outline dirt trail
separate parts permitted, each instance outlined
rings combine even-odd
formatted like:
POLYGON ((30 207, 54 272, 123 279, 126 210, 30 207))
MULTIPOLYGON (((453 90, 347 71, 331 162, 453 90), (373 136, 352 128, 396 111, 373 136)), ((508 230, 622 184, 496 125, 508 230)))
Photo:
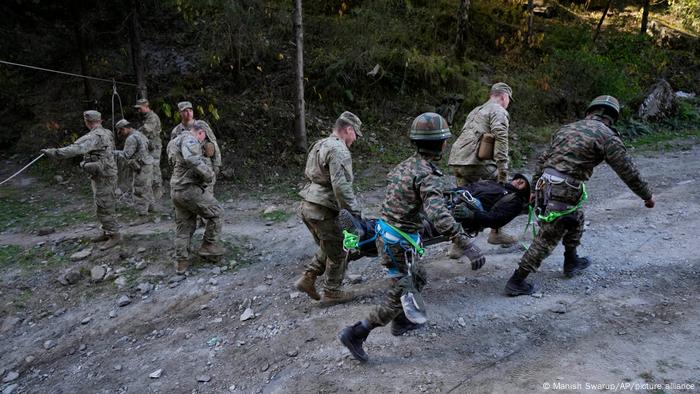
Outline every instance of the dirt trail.
MULTIPOLYGON (((381 268, 374 258, 352 262, 348 273, 362 275, 362 282, 349 286, 367 295, 355 303, 323 308, 291 289, 291 284, 315 249, 311 238, 296 216, 272 225, 261 218, 261 211, 271 204, 292 213, 295 203, 248 197, 226 202, 225 237, 238 251, 219 265, 198 264, 190 276, 179 282, 170 273, 172 220, 126 229, 130 243, 111 253, 94 253, 83 266, 105 263, 113 268, 133 266, 135 259, 146 259, 148 267, 135 273, 131 285, 119 290, 111 281, 93 284, 86 279, 67 288, 56 283, 57 268, 31 276, 14 266, 2 267, 3 324, 0 333, 0 372, 17 371, 19 377, 0 386, 4 389, 16 384, 16 392, 46 393, 103 392, 240 392, 286 393, 295 392, 541 392, 548 388, 586 389, 588 385, 631 385, 641 392, 700 392, 700 283, 700 260, 693 246, 697 245, 700 206, 699 147, 684 151, 638 156, 635 160, 655 191, 658 207, 649 211, 606 166, 599 167, 590 182, 582 250, 595 264, 583 275, 567 281, 561 274, 562 247, 558 248, 533 278, 540 286, 538 297, 506 298, 501 291, 522 253, 519 247, 503 248, 487 245, 482 234, 477 241, 487 254, 487 264, 480 272, 445 258, 446 243, 429 247, 425 259, 430 279, 425 292, 430 322, 426 327, 401 337, 392 337, 387 328, 375 330, 365 346, 372 360, 365 366, 355 362, 334 337, 342 327, 364 317, 374 304, 382 301, 384 282, 381 268), (24 288, 32 289, 25 310, 12 309, 13 297, 24 288), (134 286, 147 281, 156 287, 143 296, 134 286), (117 300, 122 293, 131 295, 131 305, 117 307, 117 300), (239 318, 249 306, 255 317, 244 322, 239 318), (155 370, 162 370, 159 378, 148 378, 155 370), (682 385, 694 384, 694 389, 684 390, 682 385), (56 345, 45 350, 46 340, 56 345)), ((54 243, 64 238, 83 237, 95 230, 89 225, 78 225, 47 236, 6 232, 0 235, 0 243, 28 247, 39 242, 54 243)), ((375 211, 383 191, 377 190, 361 195, 371 211, 375 211)), ((526 218, 520 217, 506 229, 511 233, 522 232, 526 218)))

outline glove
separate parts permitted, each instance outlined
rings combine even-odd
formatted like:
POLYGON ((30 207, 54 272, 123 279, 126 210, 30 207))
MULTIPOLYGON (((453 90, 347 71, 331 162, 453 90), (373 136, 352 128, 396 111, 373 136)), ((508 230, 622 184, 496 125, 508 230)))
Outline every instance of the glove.
POLYGON ((467 220, 472 220, 474 217, 474 212, 470 209, 464 204, 458 204, 454 207, 454 211, 453 216, 456 220, 460 221, 467 220))
POLYGON ((644 201, 644 203, 645 207, 649 208, 653 208, 655 205, 655 199, 653 195, 652 196, 650 199, 644 201))
POLYGON ((53 159, 57 157, 57 149, 53 148, 45 148, 47 149, 42 149, 41 152, 46 156, 53 159))
POLYGON ((467 246, 465 250, 465 254, 471 262, 471 266, 472 270, 477 270, 483 267, 485 263, 485 257, 480 249, 476 246, 474 241, 467 246))

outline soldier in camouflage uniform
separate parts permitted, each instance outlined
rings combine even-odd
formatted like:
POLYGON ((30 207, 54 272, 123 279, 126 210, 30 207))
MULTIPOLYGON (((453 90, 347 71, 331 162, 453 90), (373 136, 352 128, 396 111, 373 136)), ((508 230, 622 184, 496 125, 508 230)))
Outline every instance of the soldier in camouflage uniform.
POLYGON ((153 159, 149 151, 149 139, 139 131, 135 130, 127 120, 121 119, 116 125, 119 135, 126 138, 123 151, 115 150, 114 155, 117 160, 124 160, 132 170, 133 174, 133 188, 134 206, 137 213, 140 217, 131 225, 136 225, 143 224, 149 221, 148 212, 153 211, 154 205, 154 198, 152 188, 152 177, 153 159))
POLYGON ((373 309, 367 318, 343 329, 339 335, 340 342, 348 348, 355 358, 363 362, 369 358, 361 346, 372 329, 392 323, 391 333, 397 336, 416 328, 426 320, 424 314, 415 313, 415 309, 421 309, 420 293, 426 282, 425 271, 414 258, 421 240, 418 232, 422 227, 421 215, 425 215, 441 234, 456 239, 470 259, 474 270, 481 268, 485 261, 484 256, 465 233, 461 225, 452 217, 443 197, 441 171, 431 162, 440 160, 447 141, 451 134, 446 120, 436 113, 424 113, 415 119, 411 127, 410 138, 416 146, 417 152, 397 166, 389 173, 385 199, 382 205, 379 229, 382 236, 377 238, 377 247, 392 279, 392 286, 389 290, 384 304, 373 309))
MULTIPOLYGON (((507 109, 512 98, 512 90, 506 83, 498 82, 491 87, 489 100, 471 111, 466 120, 460 135, 453 145, 450 154, 448 163, 456 178, 457 186, 464 186, 480 180, 496 180, 501 183, 507 182, 509 166, 509 114, 507 109), (491 133, 495 136, 493 160, 480 160, 477 155, 481 138, 486 133, 491 133)), ((515 242, 515 238, 496 229, 492 229, 487 241, 492 244, 511 244, 515 242)), ((453 247, 448 254, 452 258, 460 258, 453 247)))
POLYGON ((643 200, 646 207, 653 208, 655 204, 655 199, 647 184, 642 178, 631 160, 619 135, 612 126, 619 116, 619 103, 613 96, 599 96, 592 101, 587 110, 585 119, 563 126, 553 135, 549 148, 539 157, 533 182, 536 186, 535 202, 539 220, 540 230, 532 244, 520 260, 519 267, 506 284, 506 293, 511 296, 526 295, 535 292, 535 287, 524 280, 529 274, 537 271, 541 263, 552 251, 561 239, 565 248, 563 272, 566 277, 572 277, 592 264, 588 258, 578 256, 577 251, 584 228, 584 214, 580 206, 583 202, 584 182, 589 179, 595 167, 604 161, 612 168, 631 190, 643 200))
POLYGON ((223 255, 224 251, 220 244, 221 220, 223 209, 210 190, 209 185, 214 179, 214 172, 207 163, 202 153, 202 145, 206 138, 206 123, 202 121, 195 121, 188 130, 183 132, 168 144, 169 161, 174 163, 173 173, 170 184, 172 200, 175 207, 176 219, 176 238, 175 242, 176 254, 175 269, 177 273, 184 273, 189 266, 189 253, 191 249, 192 236, 196 228, 196 220, 197 216, 204 218, 207 222, 201 247, 198 252, 199 256, 216 257, 223 255))
POLYGON ((120 227, 115 217, 115 191, 117 179, 117 168, 113 153, 114 147, 114 141, 112 132, 101 125, 102 120, 99 112, 91 110, 83 113, 84 122, 90 131, 70 145, 59 149, 50 148, 41 150, 45 155, 51 158, 68 158, 83 155, 81 166, 90 179, 93 193, 96 215, 104 233, 92 239, 93 242, 105 242, 99 247, 102 251, 116 246, 121 240, 120 227))
POLYGON ((143 124, 138 130, 147 137, 149 144, 149 153, 153 160, 152 169, 152 194, 156 200, 160 200, 162 196, 162 177, 160 163, 162 150, 161 127, 161 121, 157 114, 151 110, 148 100, 144 99, 139 99, 134 106, 142 116, 143 124))
POLYGON ((335 123, 331 135, 314 143, 309 152, 305 170, 306 184, 299 194, 303 198, 300 207, 300 216, 319 247, 303 274, 297 280, 294 285, 298 290, 303 292, 313 299, 320 300, 326 304, 344 302, 353 298, 352 293, 341 290, 347 262, 342 244, 343 236, 336 222, 340 209, 346 209, 355 214, 360 214, 361 209, 357 201, 352 188, 353 181, 352 158, 349 149, 358 136, 362 136, 361 129, 362 121, 354 114, 347 111, 341 114, 335 123), (323 297, 319 295, 315 287, 316 278, 325 274, 323 297))

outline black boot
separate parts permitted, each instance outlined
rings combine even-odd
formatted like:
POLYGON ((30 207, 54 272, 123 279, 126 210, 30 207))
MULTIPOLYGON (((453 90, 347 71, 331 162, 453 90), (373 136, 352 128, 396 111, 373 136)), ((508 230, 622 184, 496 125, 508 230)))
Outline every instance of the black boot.
POLYGON ((356 217, 349 211, 345 209, 341 209, 338 216, 338 225, 341 230, 345 230, 356 235, 360 238, 364 237, 365 231, 362 220, 356 217))
POLYGON ((406 317, 404 313, 400 313, 397 317, 393 319, 391 326, 391 334, 395 336, 400 336, 409 331, 417 329, 423 326, 423 324, 417 324, 412 322, 406 317))
POLYGON ((564 251, 564 258, 565 256, 563 269, 565 277, 569 278, 573 277, 591 265, 591 261, 586 257, 580 257, 578 256, 575 248, 564 251))
POLYGON ((513 296, 528 295, 533 294, 535 290, 535 286, 525 281, 525 280, 529 274, 529 272, 518 267, 508 281, 505 287, 505 291, 508 296, 513 296))
POLYGON ((353 325, 345 327, 339 334, 338 337, 341 342, 350 352, 355 358, 361 362, 367 362, 369 358, 367 354, 361 346, 368 336, 371 330, 366 321, 359 321, 353 325))

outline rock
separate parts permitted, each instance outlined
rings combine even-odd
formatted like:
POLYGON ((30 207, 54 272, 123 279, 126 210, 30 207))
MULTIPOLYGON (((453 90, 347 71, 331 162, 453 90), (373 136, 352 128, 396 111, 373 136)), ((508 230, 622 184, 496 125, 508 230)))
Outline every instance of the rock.
POLYGON ((119 276, 118 278, 114 280, 114 284, 120 289, 125 287, 127 283, 127 281, 125 277, 123 276, 119 276))
POLYGON ((147 262, 146 264, 145 260, 141 260, 136 262, 134 267, 138 270, 142 270, 146 268, 147 266, 147 262))
POLYGON ((137 249, 137 253, 142 253, 146 251, 146 248, 144 247, 140 247, 137 249))
POLYGON ((290 357, 294 357, 298 356, 299 352, 298 349, 294 349, 286 352, 286 355, 290 357))
POLYGON ((539 292, 538 292, 531 294, 531 297, 537 298, 541 298, 543 297, 543 293, 539 292))
POLYGON ((20 318, 12 316, 7 316, 3 321, 1 329, 0 327, 0 332, 4 333, 9 331, 11 330, 18 324, 22 321, 20 318))
POLYGON ((208 283, 212 286, 216 286, 218 285, 218 281, 214 278, 211 278, 208 283))
POLYGON ((240 317, 240 321, 245 321, 250 319, 254 317, 254 314, 251 308, 249 307, 247 308, 246 308, 242 315, 240 317))
POLYGON ((98 282, 102 281, 105 277, 107 273, 107 267, 103 265, 99 265, 101 266, 94 266, 91 270, 90 272, 91 276, 91 280, 94 282, 98 282))
POLYGON ((91 317, 89 316, 87 317, 83 319, 82 319, 80 323, 83 325, 84 325, 88 324, 91 320, 91 317))
POLYGON ((136 288, 142 295, 145 295, 152 291, 154 286, 151 284, 147 282, 142 282, 141 284, 140 282, 136 288))
POLYGON ((18 385, 19 384, 12 384, 7 386, 3 389, 2 394, 11 394, 17 389, 18 385))
POLYGON ((291 299, 295 299, 299 297, 302 293, 298 291, 294 291, 296 292, 293 292, 289 294, 290 298, 291 299))
POLYGON ((274 205, 270 205, 264 209, 263 214, 266 215, 271 214, 277 210, 277 207, 274 205))
POLYGON ((87 345, 83 343, 79 345, 79 351, 83 351, 87 349, 87 345))
POLYGON ((113 368, 115 371, 121 371, 122 369, 122 365, 120 364, 115 365, 113 368))
POLYGON ((674 101, 675 95, 669 83, 666 80, 662 79, 653 85, 640 106, 638 111, 638 115, 643 121, 654 120, 659 120, 667 118, 672 115, 675 109, 675 103, 674 101))
POLYGON ((466 327, 466 321, 461 317, 459 317, 458 320, 458 324, 463 327, 466 327))
POLYGON ((156 379, 160 378, 160 377, 162 374, 162 369, 159 369, 149 374, 149 378, 156 379))
POLYGON ((72 285, 78 283, 82 277, 82 275, 79 271, 75 270, 68 270, 70 271, 65 272, 58 277, 58 282, 65 286, 72 285))
POLYGON ((131 302, 131 301, 128 295, 123 295, 118 299, 117 304, 119 307, 123 307, 130 304, 131 302))
POLYGON ((183 275, 176 275, 172 277, 171 277, 168 282, 171 283, 177 283, 182 281, 186 279, 187 278, 183 275))
POLYGON ((351 274, 347 276, 349 283, 354 284, 358 284, 362 283, 362 276, 360 275, 355 274, 351 274))
POLYGON ((206 383, 204 382, 209 382, 211 379, 212 378, 208 375, 198 375, 196 378, 197 382, 206 383))
POLYGON ((559 314, 563 314, 567 312, 567 307, 565 304, 559 303, 548 310, 551 312, 559 314))
MULTIPOLYGON (((227 169, 223 169, 220 173, 222 181, 223 180, 230 180, 234 178, 235 172, 233 168, 225 168, 227 169)), ((230 198, 229 200, 231 200, 226 203, 230 203, 234 201, 230 198)))
POLYGON ((60 175, 55 175, 54 178, 53 178, 56 183, 60 183, 63 182, 64 178, 60 175))
POLYGON ((19 377, 19 373, 15 371, 9 371, 3 379, 3 383, 7 383, 11 382, 15 380, 19 377))
POLYGON ((35 359, 35 357, 30 355, 25 358, 25 360, 24 360, 27 365, 31 364, 35 359))
POLYGON ((115 310, 111 310, 109 313, 109 318, 114 318, 118 315, 117 314, 115 310))
POLYGON ((219 267, 213 267, 211 271, 211 272, 213 275, 217 275, 221 274, 221 268, 219 267))
POLYGON ((79 261, 84 259, 88 257, 92 252, 92 248, 90 247, 77 252, 71 255, 70 258, 71 261, 79 261))
POLYGON ((45 236, 56 232, 55 228, 51 227, 44 227, 37 230, 37 234, 40 236, 45 236))
POLYGON ((56 346, 56 342, 52 340, 46 340, 43 344, 44 349, 48 350, 56 346))
POLYGON ((210 347, 214 347, 217 346, 221 343, 221 339, 218 337, 213 337, 207 341, 207 345, 210 347))

